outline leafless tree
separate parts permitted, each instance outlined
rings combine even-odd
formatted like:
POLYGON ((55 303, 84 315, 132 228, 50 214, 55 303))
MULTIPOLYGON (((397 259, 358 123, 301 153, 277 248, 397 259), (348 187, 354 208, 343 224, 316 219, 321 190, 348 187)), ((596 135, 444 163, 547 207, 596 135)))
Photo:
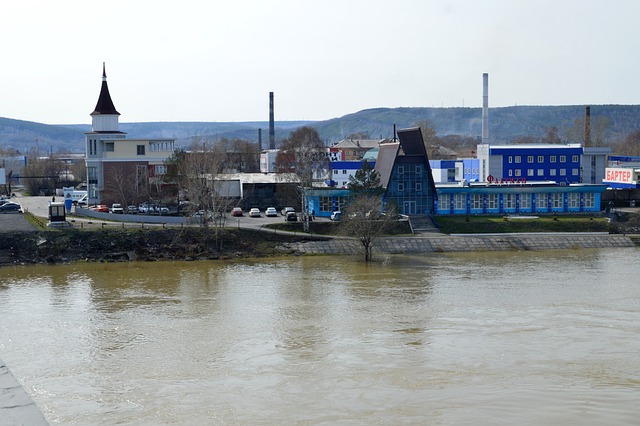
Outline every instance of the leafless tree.
POLYGON ((396 216, 396 210, 394 206, 390 205, 383 208, 383 196, 372 194, 360 194, 350 201, 343 214, 339 229, 339 233, 351 237, 356 241, 364 256, 365 262, 370 262, 373 258, 373 249, 375 241, 385 233, 394 221, 396 216))
POLYGON ((359 248, 363 251, 365 262, 371 262, 373 247, 375 240, 385 233, 396 216, 396 208, 392 204, 385 206, 383 196, 384 190, 381 186, 379 173, 365 161, 362 168, 356 172, 354 176, 349 178, 349 187, 352 192, 352 197, 344 211, 342 221, 339 228, 339 232, 352 238, 359 243, 359 248))
POLYGON ((329 160, 326 154, 326 148, 317 131, 313 128, 305 126, 291 132, 288 138, 283 141, 276 159, 276 167, 282 179, 290 181, 295 179, 299 184, 299 196, 305 232, 309 232, 309 222, 308 201, 306 195, 308 189, 313 187, 314 182, 322 179, 328 167, 329 160))

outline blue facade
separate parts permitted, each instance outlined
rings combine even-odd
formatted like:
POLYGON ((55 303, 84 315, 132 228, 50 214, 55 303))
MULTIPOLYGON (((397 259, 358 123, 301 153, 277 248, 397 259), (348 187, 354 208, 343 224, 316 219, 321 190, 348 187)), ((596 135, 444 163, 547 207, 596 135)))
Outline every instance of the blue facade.
POLYGON ((406 157, 398 156, 392 170, 391 177, 387 187, 387 191, 385 195, 385 202, 391 201, 395 202, 400 213, 408 215, 423 214, 432 214, 434 211, 434 187, 428 163, 424 158, 414 157, 406 157))
POLYGON ((436 213, 440 215, 481 214, 523 214, 600 212, 601 196, 608 186, 602 185, 582 184, 566 186, 546 185, 491 185, 480 184, 472 186, 446 187, 437 187, 436 213))
POLYGON ((351 195, 351 191, 347 189, 334 189, 329 188, 325 189, 313 189, 307 190, 308 210, 310 212, 314 212, 317 217, 330 217, 332 212, 337 211, 344 211, 344 207, 347 205, 351 195))
POLYGON ((534 181, 550 180, 565 183, 582 183, 581 166, 581 156, 584 150, 580 145, 536 146, 520 146, 507 147, 503 146, 490 148, 490 156, 498 155, 502 157, 502 176, 493 176, 494 179, 525 179, 529 181, 534 181))
POLYGON ((474 159, 462 159, 463 167, 463 179, 469 182, 475 182, 479 181, 480 177, 480 161, 476 158, 474 159))

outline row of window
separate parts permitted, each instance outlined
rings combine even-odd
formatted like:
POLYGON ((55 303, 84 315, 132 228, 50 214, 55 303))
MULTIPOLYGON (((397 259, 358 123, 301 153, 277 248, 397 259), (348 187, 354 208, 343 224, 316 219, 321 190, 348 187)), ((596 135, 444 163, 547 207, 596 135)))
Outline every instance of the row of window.
MULTIPOLYGON (((563 208, 564 193, 534 193, 536 194, 524 193, 518 194, 512 193, 507 194, 502 194, 503 209, 515 209, 518 202, 521 209, 530 209, 532 206, 532 200, 535 200, 536 208, 540 209, 553 208, 563 208)), ((483 209, 485 204, 487 209, 496 210, 499 206, 500 194, 471 194, 469 200, 470 208, 476 210, 483 209)), ((439 206, 439 210, 449 210, 453 207, 456 210, 465 210, 467 207, 467 194, 463 193, 455 194, 451 197, 447 195, 442 195, 438 198, 439 206)), ((595 206, 595 195, 592 193, 567 193, 568 208, 580 208, 580 200, 582 195, 584 208, 591 208, 595 206)))
MULTIPOLYGON (((398 192, 403 192, 406 190, 410 191, 410 184, 405 185, 405 183, 403 182, 398 182, 398 192)), ((422 192, 423 186, 422 187, 422 182, 415 182, 414 186, 415 192, 422 192)))
MULTIPOLYGON (((422 175, 423 169, 422 165, 418 164, 414 166, 414 173, 418 176, 422 175)), ((398 175, 399 174, 404 174, 405 172, 405 166, 403 165, 399 165, 397 168, 398 175)))
POLYGON ((334 197, 321 196, 319 199, 320 208, 320 212, 324 212, 343 211, 348 201, 348 197, 334 197))
MULTIPOLYGON (((541 177, 545 176, 545 169, 526 169, 526 176, 532 177, 535 176, 541 177)), ((567 176, 567 169, 561 168, 563 169, 548 169, 549 176, 567 176)), ((508 177, 517 177, 524 176, 523 169, 508 169, 508 177)), ((578 168, 571 169, 571 176, 580 176, 580 169, 578 168)))
MULTIPOLYGON (((508 156, 508 163, 522 163, 522 157, 520 156, 508 156)), ((549 163, 557 163, 557 156, 552 154, 549 158, 549 163)), ((559 163, 565 163, 567 160, 567 155, 559 155, 559 163)), ((544 163, 545 156, 541 155, 537 156, 537 163, 544 163)), ((579 162, 579 155, 573 155, 571 160, 574 164, 579 162)), ((527 156, 527 163, 532 164, 534 163, 534 156, 530 155, 531 156, 527 156)))

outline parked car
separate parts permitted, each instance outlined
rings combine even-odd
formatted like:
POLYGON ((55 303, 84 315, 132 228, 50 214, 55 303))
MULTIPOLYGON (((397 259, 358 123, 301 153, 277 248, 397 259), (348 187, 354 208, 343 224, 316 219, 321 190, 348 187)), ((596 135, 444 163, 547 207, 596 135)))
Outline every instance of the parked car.
POLYGON ((265 211, 265 216, 270 217, 277 217, 278 214, 276 209, 273 207, 268 207, 265 211))
POLYGON ((22 208, 20 204, 12 202, 6 202, 1 205, 0 206, 0 213, 16 212, 20 212, 22 208))
POLYGON ((114 203, 110 209, 110 213, 117 214, 123 214, 124 212, 124 210, 121 204, 117 203, 114 203))
POLYGON ((108 205, 100 204, 95 206, 91 208, 97 212, 103 212, 108 213, 109 211, 108 205))
POLYGON ((288 212, 285 216, 285 221, 290 222, 296 222, 297 220, 297 215, 296 213, 292 211, 293 212, 288 212))
POLYGON ((249 217, 261 217, 261 213, 259 209, 257 208, 251 208, 249 212, 249 217))
POLYGON ((74 201, 72 203, 73 205, 82 207, 86 207, 88 204, 88 195, 86 194, 79 199, 80 200, 74 201))
POLYGON ((289 212, 295 212, 295 209, 292 207, 286 207, 281 210, 281 214, 282 216, 286 216, 289 212))
POLYGON ((241 208, 242 207, 234 207, 231 212, 231 215, 234 216, 243 216, 243 212, 241 208))
POLYGON ((339 211, 334 211, 331 215, 330 219, 333 221, 340 221, 342 216, 342 213, 339 211))
POLYGON ((138 212, 138 207, 134 205, 129 205, 126 210, 127 212, 127 214, 137 214, 138 212))

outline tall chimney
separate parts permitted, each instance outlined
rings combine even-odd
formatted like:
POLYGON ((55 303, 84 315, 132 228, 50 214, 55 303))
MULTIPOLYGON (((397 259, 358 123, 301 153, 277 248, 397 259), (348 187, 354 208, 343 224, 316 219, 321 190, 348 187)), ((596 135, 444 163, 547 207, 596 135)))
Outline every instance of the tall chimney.
POLYGON ((585 118, 584 139, 584 146, 587 147, 591 146, 591 123, 590 110, 590 106, 586 106, 588 107, 585 107, 585 118))
POLYGON ((482 120, 482 144, 489 144, 489 115, 488 92, 488 73, 483 73, 483 97, 482 120))
POLYGON ((269 149, 275 149, 275 136, 274 115, 274 93, 269 91, 269 149))
POLYGON ((258 131, 258 144, 259 152, 262 152, 263 148, 262 147, 262 128, 259 128, 258 131))

